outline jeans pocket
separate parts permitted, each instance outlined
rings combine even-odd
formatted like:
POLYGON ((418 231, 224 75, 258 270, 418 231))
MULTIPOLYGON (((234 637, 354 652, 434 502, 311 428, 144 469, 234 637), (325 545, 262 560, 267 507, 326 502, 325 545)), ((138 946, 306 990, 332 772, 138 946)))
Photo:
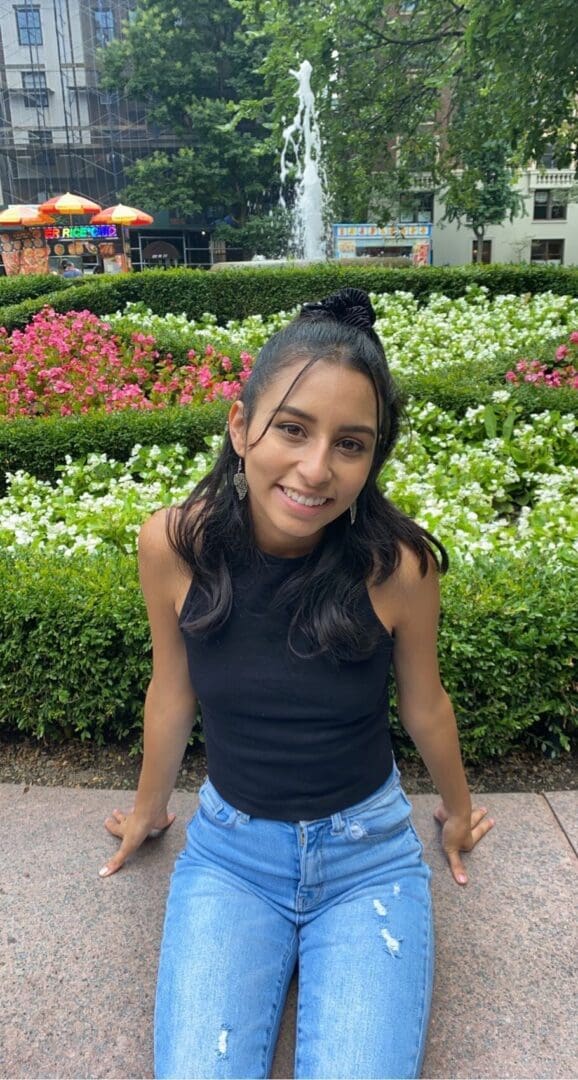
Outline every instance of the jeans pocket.
POLYGON ((225 828, 233 828, 239 817, 239 811, 221 797, 210 781, 206 779, 199 791, 199 813, 212 823, 225 828))
POLYGON ((346 818, 346 830, 349 837, 356 841, 368 842, 382 840, 406 829, 408 825, 411 812, 411 807, 400 786, 398 782, 385 792, 382 797, 369 801, 367 805, 361 804, 358 810, 354 809, 346 818))

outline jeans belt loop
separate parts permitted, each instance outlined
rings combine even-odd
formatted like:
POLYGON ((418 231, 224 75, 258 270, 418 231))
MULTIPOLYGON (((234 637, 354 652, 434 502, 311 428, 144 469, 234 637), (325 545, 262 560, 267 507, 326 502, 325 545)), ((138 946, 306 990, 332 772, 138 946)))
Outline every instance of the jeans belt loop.
POLYGON ((331 834, 334 835, 341 833, 344 829, 344 822, 343 817, 341 811, 331 815, 332 828, 331 829, 331 834))

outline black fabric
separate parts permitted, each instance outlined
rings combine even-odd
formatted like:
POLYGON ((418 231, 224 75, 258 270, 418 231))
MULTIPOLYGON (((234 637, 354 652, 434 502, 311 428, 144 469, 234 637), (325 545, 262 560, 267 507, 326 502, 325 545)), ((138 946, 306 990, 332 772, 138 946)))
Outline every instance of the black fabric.
MULTIPOLYGON (((266 555, 257 564, 237 567, 233 573, 234 601, 230 619, 218 633, 200 636, 188 634, 182 623, 204 612, 202 592, 192 584, 180 614, 180 623, 186 645, 191 682, 200 701, 210 780, 225 799, 242 812, 265 818, 293 821, 315 820, 344 809, 364 799, 385 782, 393 766, 388 717, 389 680, 394 640, 377 618, 365 588, 358 615, 381 628, 377 649, 368 660, 341 661, 337 668, 324 657, 300 660, 290 653, 287 644, 290 613, 270 610, 270 598, 304 558, 287 559, 266 555)), ((307 640, 295 634, 294 643, 300 652, 309 651, 307 640)))

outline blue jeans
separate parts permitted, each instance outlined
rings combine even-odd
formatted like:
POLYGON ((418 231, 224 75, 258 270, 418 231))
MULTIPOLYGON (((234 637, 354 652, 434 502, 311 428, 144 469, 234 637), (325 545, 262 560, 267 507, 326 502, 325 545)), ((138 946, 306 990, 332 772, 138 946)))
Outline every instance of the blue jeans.
POLYGON ((317 821, 287 822, 252 817, 227 804, 208 779, 200 789, 200 807, 188 825, 186 849, 178 856, 171 880, 160 957, 155 1016, 155 1077, 182 1080, 269 1077, 286 993, 297 963, 299 976, 295 1078, 344 1080, 419 1077, 424 1053, 433 984, 434 938, 430 885, 431 871, 423 858, 423 847, 410 820, 411 806, 401 786, 397 765, 383 786, 357 805, 317 821))

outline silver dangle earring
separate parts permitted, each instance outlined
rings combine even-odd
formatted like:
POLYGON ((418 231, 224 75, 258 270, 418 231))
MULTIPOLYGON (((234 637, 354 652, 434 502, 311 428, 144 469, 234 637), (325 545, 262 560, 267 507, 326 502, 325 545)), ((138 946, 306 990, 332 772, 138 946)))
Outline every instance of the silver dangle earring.
POLYGON ((357 514, 357 502, 356 498, 350 506, 350 515, 351 525, 353 526, 355 522, 357 514))
POLYGON ((241 501, 247 496, 248 488, 245 474, 243 470, 243 459, 239 458, 237 471, 233 478, 233 483, 240 501, 241 501))

